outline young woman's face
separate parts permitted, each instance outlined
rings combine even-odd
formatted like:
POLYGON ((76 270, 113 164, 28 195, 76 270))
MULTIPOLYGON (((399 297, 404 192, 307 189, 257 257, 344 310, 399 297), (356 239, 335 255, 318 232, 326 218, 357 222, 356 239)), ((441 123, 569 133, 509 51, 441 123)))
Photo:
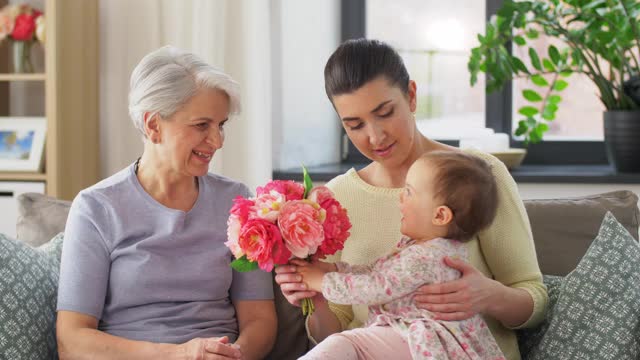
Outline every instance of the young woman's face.
POLYGON ((404 94, 401 89, 395 86, 391 86, 386 77, 381 76, 367 83, 352 93, 338 95, 333 97, 332 101, 348 136, 359 151, 370 160, 391 165, 400 165, 411 155, 417 135, 417 130, 413 113, 416 107, 416 89, 415 84, 412 80, 409 85, 409 94, 404 94))
POLYGON ((229 111, 229 98, 223 91, 212 89, 201 89, 177 112, 171 118, 159 121, 160 135, 160 152, 166 162, 174 171, 187 176, 202 176, 208 172, 209 164, 215 152, 223 146, 224 138, 224 125, 228 119, 229 111))

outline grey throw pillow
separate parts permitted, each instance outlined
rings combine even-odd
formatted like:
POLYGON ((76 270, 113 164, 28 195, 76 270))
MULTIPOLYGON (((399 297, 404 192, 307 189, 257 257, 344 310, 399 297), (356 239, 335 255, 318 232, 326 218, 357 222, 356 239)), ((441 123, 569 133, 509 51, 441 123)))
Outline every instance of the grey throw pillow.
POLYGON ((543 281, 547 289, 549 299, 547 305, 547 311, 545 315, 545 319, 538 326, 531 328, 520 329, 516 331, 520 353, 523 360, 528 360, 534 349, 539 346, 550 325, 560 293, 563 277, 548 275, 543 275, 543 281))
POLYGON ((60 258, 63 240, 63 235, 59 234, 42 248, 33 248, 19 241, 0 234, 0 359, 30 360, 45 359, 57 359, 57 353, 55 328, 57 292, 60 258))
POLYGON ((574 271, 569 274, 562 282, 556 304, 553 308, 547 329, 538 346, 531 349, 528 359, 611 359, 619 360, 640 358, 640 247, 631 235, 616 219, 611 213, 607 213, 601 225, 599 233, 574 271))
POLYGON ((18 239, 32 246, 39 246, 53 238, 58 233, 63 232, 71 203, 67 201, 60 200, 40 194, 34 193, 25 193, 17 196, 18 208, 18 216, 16 226, 16 233, 18 239))

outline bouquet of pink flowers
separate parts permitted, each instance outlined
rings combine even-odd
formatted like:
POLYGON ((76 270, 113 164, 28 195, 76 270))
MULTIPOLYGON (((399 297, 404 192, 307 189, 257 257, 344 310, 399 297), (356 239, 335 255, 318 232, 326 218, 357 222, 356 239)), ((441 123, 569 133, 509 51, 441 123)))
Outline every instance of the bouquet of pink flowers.
MULTIPOLYGON (((230 264, 235 270, 243 272, 259 268, 265 271, 271 271, 275 266, 286 264, 293 257, 303 259, 321 259, 342 249, 350 233, 351 224, 346 211, 334 197, 333 193, 327 188, 323 186, 312 188, 312 181, 304 168, 304 185, 291 181, 272 180, 263 187, 258 187, 254 198, 236 197, 230 211, 227 234, 229 239, 225 244, 231 251, 236 259, 230 264)), ((314 309, 311 299, 305 299, 302 303, 303 315, 311 314, 314 309)))

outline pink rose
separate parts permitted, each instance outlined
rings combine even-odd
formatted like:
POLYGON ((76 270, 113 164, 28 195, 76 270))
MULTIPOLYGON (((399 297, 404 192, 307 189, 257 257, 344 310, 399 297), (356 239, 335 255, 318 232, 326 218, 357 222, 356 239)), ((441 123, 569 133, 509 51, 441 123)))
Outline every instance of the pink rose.
POLYGON ((283 195, 284 195, 287 201, 296 200, 302 200, 304 193, 304 189, 303 185, 293 181, 287 180, 275 180, 268 183, 263 187, 258 187, 256 191, 257 195, 259 196, 266 193, 270 193, 273 189, 274 190, 283 195))
POLYGON ((275 223, 281 208, 285 202, 285 196, 282 194, 274 190, 268 193, 264 193, 258 196, 255 201, 255 215, 259 218, 267 220, 273 223, 275 223))
POLYGON ((243 224, 248 220, 252 212, 254 212, 255 201, 251 199, 247 199, 241 196, 237 196, 233 201, 233 205, 229 214, 238 216, 240 223, 243 224))
POLYGON ((333 199, 334 195, 332 191, 328 188, 324 186, 317 186, 319 187, 314 187, 309 193, 307 197, 308 199, 317 203, 321 205, 323 202, 329 199, 333 199))
POLYGON ((335 254, 338 250, 342 250, 344 246, 344 243, 350 235, 349 230, 352 226, 348 217, 346 209, 342 208, 339 202, 333 198, 326 198, 320 205, 326 212, 326 218, 323 224, 325 239, 320 245, 316 254, 318 259, 326 256, 335 254))
POLYGON ((275 265, 286 264, 291 256, 291 252, 287 248, 280 234, 278 227, 274 224, 262 219, 251 219, 242 227, 239 238, 239 246, 244 249, 248 260, 257 262, 259 267, 265 271, 270 272, 275 265))
POLYGON ((278 219, 278 225, 287 246, 293 255, 299 258, 305 258, 316 252, 317 249, 324 239, 324 235, 322 223, 325 217, 325 211, 316 203, 306 200, 295 200, 286 203, 280 212, 278 219))
POLYGON ((242 227, 242 223, 239 216, 234 214, 231 214, 228 219, 227 224, 227 236, 228 240, 224 243, 231 251, 235 258, 238 259, 245 255, 243 250, 239 245, 239 239, 240 231, 242 227))

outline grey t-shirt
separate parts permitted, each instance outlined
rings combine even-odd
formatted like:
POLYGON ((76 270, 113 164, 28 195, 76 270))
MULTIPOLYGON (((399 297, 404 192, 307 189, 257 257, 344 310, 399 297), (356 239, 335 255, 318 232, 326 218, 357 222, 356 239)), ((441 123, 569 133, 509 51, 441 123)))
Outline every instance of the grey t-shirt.
POLYGON ((234 342, 238 335, 238 327, 232 300, 256 300, 273 299, 272 275, 259 270, 247 273, 234 272, 229 265, 233 257, 225 245, 228 213, 234 198, 239 195, 248 196, 250 191, 242 184, 214 174, 198 177, 199 192, 197 201, 189 212, 167 208, 156 201, 142 188, 134 172, 132 165, 80 193, 73 202, 66 226, 61 266, 57 309, 83 313, 99 319, 99 329, 110 334, 130 339, 167 343, 183 343, 196 337, 227 336, 234 342))

